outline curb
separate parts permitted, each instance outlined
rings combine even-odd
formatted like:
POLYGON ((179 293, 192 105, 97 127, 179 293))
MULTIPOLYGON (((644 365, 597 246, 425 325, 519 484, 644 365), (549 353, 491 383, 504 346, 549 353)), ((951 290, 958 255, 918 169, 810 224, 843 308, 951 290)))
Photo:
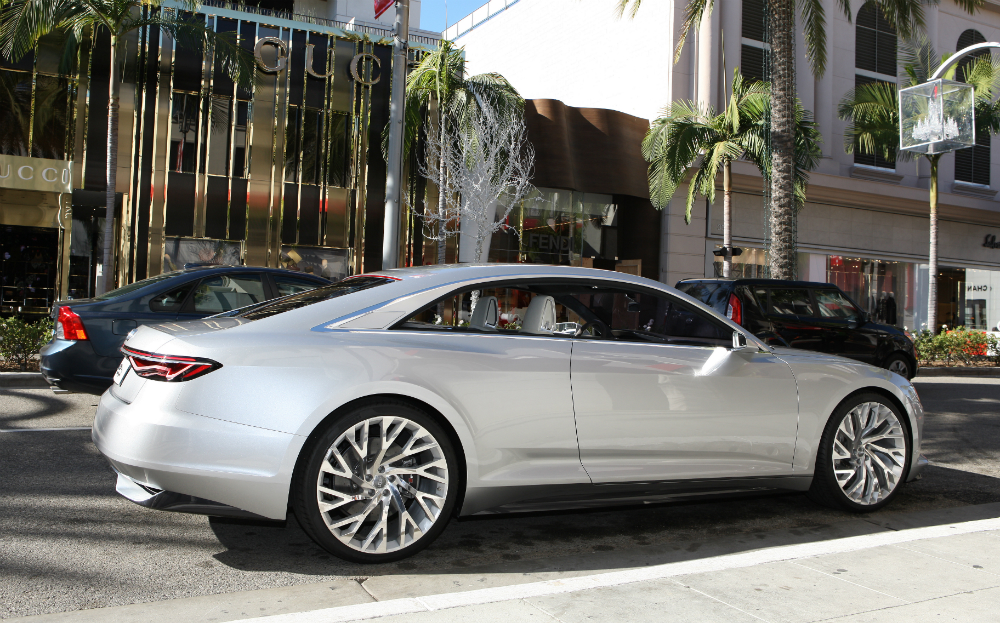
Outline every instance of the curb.
POLYGON ((9 389, 48 389, 50 385, 41 374, 40 372, 0 372, 0 388, 9 389))
POLYGON ((1000 367, 969 367, 958 366, 954 367, 919 367, 915 378, 942 377, 979 377, 1000 378, 1000 367))

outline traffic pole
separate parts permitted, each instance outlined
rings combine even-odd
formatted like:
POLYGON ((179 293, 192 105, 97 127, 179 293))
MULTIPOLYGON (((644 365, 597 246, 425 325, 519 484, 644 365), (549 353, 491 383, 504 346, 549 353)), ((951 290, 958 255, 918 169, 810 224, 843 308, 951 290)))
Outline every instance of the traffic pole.
POLYGON ((384 269, 396 268, 399 264, 399 235, 403 185, 402 174, 402 158, 404 135, 405 82, 408 59, 408 24, 409 0, 397 0, 395 4, 396 12, 394 32, 391 93, 387 163, 386 191, 382 267, 384 269))

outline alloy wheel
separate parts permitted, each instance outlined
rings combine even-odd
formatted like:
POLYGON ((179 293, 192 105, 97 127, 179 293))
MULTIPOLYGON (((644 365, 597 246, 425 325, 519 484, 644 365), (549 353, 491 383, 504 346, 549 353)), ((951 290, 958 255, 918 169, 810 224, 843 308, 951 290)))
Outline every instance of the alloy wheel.
POLYGON ((370 554, 386 554, 408 547, 425 535, 441 516, 447 497, 449 482, 449 468, 442 446, 424 427, 406 418, 393 416, 378 416, 361 421, 345 430, 326 452, 317 480, 317 500, 323 520, 330 531, 340 542, 354 550, 370 554))
POLYGON ((903 359, 897 358, 892 361, 888 366, 888 370, 906 378, 909 378, 909 371, 907 363, 903 359))
POLYGON ((834 437, 832 459, 834 472, 838 485, 850 501, 863 505, 873 505, 889 496, 900 483, 904 470, 906 456, 905 431, 895 413, 887 406, 878 402, 864 402, 851 409, 843 418, 834 437))

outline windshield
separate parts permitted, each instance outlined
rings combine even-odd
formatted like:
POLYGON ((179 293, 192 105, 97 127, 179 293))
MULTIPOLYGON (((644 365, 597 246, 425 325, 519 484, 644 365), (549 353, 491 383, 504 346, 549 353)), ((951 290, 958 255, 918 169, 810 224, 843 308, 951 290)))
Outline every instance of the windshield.
POLYGON ((357 276, 329 285, 255 305, 224 314, 227 316, 245 318, 249 320, 257 320, 363 290, 389 283, 397 280, 392 278, 376 276, 357 276))
POLYGON ((184 271, 173 271, 139 281, 95 297, 96 300, 107 300, 119 297, 156 283, 173 277, 184 271))
POLYGON ((728 301, 728 297, 730 282, 684 282, 677 285, 678 290, 698 300, 719 312, 725 315, 728 301))

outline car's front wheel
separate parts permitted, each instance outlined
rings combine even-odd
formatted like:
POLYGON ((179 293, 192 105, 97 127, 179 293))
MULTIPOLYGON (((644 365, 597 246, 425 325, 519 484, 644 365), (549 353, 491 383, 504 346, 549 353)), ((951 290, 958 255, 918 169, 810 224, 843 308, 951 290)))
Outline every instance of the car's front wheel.
POLYGON ((366 563, 395 561, 420 551, 438 536, 448 522, 454 508, 459 486, 456 454, 444 429, 426 413, 404 402, 388 400, 362 405, 332 422, 307 446, 292 489, 293 510, 304 530, 319 544, 334 555, 347 560, 366 563))
POLYGON ((889 400, 880 394, 864 393, 848 399, 835 410, 825 429, 818 449, 813 480, 809 493, 811 498, 826 505, 856 512, 870 512, 883 507, 897 494, 907 475, 911 448, 910 438, 904 420, 905 415, 889 400))

